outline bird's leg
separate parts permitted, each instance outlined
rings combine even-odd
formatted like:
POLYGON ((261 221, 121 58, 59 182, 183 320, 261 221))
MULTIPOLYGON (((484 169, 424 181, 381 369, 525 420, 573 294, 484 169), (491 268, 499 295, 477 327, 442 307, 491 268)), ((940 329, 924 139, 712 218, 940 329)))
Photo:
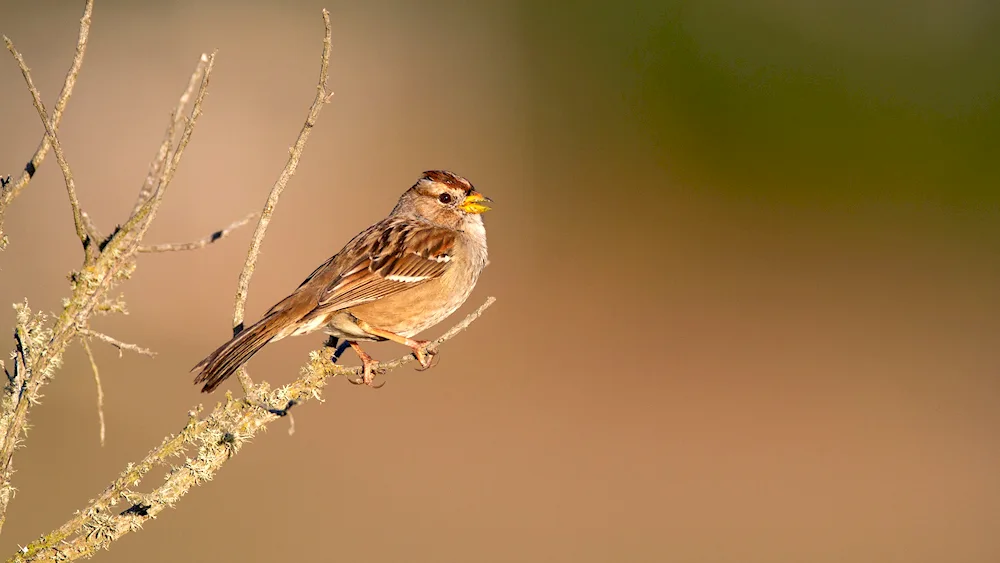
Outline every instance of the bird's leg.
POLYGON ((431 368, 433 356, 436 355, 427 348, 432 342, 423 340, 417 340, 402 336, 392 332, 376 328, 366 322, 355 317, 353 320, 361 329, 370 334, 384 338, 404 345, 410 348, 423 369, 431 368))
POLYGON ((349 346, 351 342, 344 340, 342 341, 336 337, 331 335, 325 345, 325 347, 335 350, 330 360, 335 364, 339 362, 340 358, 349 346))
POLYGON ((363 373, 362 378, 357 380, 348 378, 348 381, 355 384, 364 384, 374 388, 380 388, 384 383, 377 385, 373 384, 374 377, 377 376, 378 362, 365 352, 363 350, 357 342, 349 341, 350 345, 361 360, 363 365, 363 373))

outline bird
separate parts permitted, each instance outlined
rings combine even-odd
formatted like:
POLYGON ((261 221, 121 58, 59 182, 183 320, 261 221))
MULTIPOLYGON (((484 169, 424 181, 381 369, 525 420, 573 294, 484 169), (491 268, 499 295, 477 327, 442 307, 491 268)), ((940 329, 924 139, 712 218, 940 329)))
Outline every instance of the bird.
POLYGON ((468 299, 489 260, 483 216, 492 200, 476 190, 468 180, 447 170, 432 170, 424 172, 401 196, 388 216, 359 233, 334 255, 315 269, 293 292, 269 309, 258 321, 240 331, 197 364, 191 371, 196 374, 194 384, 204 384, 201 392, 212 392, 268 343, 321 330, 333 338, 348 342, 362 362, 362 377, 351 382, 373 387, 378 364, 358 343, 389 340, 408 346, 424 370, 430 367, 435 352, 428 348, 429 341, 412 338, 450 316, 468 299))

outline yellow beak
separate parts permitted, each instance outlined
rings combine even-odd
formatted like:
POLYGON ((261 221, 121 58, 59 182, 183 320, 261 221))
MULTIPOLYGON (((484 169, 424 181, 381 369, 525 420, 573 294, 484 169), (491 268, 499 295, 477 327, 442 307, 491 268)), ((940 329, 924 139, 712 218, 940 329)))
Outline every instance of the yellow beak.
POLYGON ((491 209, 490 207, 484 204, 484 202, 492 202, 491 199, 476 191, 472 191, 458 207, 464 212, 472 214, 481 214, 491 209))

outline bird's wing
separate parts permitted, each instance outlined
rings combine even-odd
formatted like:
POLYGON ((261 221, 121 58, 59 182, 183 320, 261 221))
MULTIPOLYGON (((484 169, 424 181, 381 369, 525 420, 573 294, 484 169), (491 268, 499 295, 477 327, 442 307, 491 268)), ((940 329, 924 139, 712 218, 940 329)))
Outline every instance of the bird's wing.
POLYGON ((313 277, 326 267, 333 267, 340 272, 330 278, 315 308, 330 311, 340 310, 393 295, 444 275, 452 261, 457 232, 420 222, 397 220, 379 223, 365 231, 349 243, 342 252, 314 272, 313 277))

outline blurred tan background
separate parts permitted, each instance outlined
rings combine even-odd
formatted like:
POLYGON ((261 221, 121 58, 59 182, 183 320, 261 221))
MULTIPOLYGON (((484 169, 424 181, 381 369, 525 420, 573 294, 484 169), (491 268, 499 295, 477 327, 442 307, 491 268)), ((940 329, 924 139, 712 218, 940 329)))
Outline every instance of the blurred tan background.
MULTIPOLYGON (((499 301, 471 330, 447 345, 433 371, 398 370, 378 393, 334 380, 320 403, 295 410, 296 434, 282 420, 174 509, 98 556, 104 561, 247 560, 401 561, 1000 562, 1000 189, 1000 73, 1000 7, 984 0, 822 2, 706 0, 699 2, 300 2, 295 4, 97 1, 85 65, 60 131, 83 204, 105 232, 128 215, 169 113, 201 51, 220 50, 204 114, 148 242, 197 239, 262 206, 313 97, 322 32, 320 8, 330 8, 334 24, 333 103, 326 108, 271 224, 251 290, 247 317, 253 320, 363 227, 383 216, 422 170, 441 167, 466 175, 498 204, 487 216, 492 263, 463 313, 495 294, 499 301)), ((199 394, 186 370, 229 335, 234 291, 250 230, 199 252, 144 256, 124 291, 131 315, 97 320, 94 328, 160 352, 152 361, 96 344, 106 394, 107 446, 100 448, 93 379, 78 345, 32 415, 28 447, 15 458, 17 491, 0 542, 4 554, 57 526, 184 421, 188 408, 217 400, 199 394)), ((55 311, 80 260, 61 176, 52 156, 6 215, 10 246, 0 254, 0 327, 12 327, 14 300, 55 311)), ((71 58, 82 1, 0 4, 0 28, 23 51, 46 102, 52 104, 71 58)), ((14 61, 0 56, 0 173, 18 174, 43 133, 14 61)), ((252 376, 278 384, 291 380, 322 336, 293 338, 267 348, 250 364, 252 376)), ((369 350, 379 359, 399 356, 401 347, 384 343, 369 350)))

